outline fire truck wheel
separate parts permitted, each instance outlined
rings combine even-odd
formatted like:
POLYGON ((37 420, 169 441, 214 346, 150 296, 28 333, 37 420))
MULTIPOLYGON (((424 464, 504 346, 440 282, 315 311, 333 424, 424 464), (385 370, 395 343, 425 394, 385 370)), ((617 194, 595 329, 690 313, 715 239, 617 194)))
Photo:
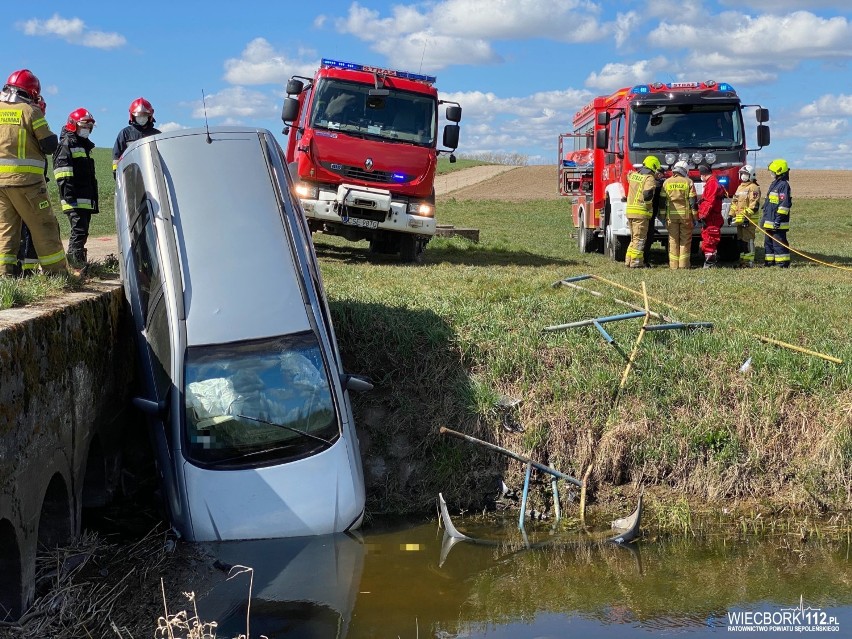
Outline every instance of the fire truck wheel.
POLYGON ((414 236, 405 236, 400 239, 400 258, 402 262, 409 263, 422 263, 423 251, 425 247, 425 243, 414 236))
POLYGON ((614 262, 624 262, 630 239, 622 236, 613 235, 611 232, 607 232, 605 239, 605 254, 609 256, 614 262))
POLYGON ((581 254, 595 252, 596 250, 594 231, 586 229, 585 224, 584 215, 581 213, 579 220, 579 226, 577 232, 578 249, 581 254))
POLYGON ((726 236, 721 239, 717 250, 719 260, 722 261, 731 262, 739 260, 740 254, 740 247, 736 236, 726 236))

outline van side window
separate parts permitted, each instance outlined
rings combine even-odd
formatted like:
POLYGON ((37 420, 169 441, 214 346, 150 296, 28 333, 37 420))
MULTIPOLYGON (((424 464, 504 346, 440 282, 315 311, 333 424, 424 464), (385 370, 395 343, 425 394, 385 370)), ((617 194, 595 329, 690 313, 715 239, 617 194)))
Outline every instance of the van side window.
POLYGON ((158 286, 160 281, 160 264, 156 249, 156 236, 151 213, 150 200, 146 191, 141 173, 137 165, 131 164, 125 169, 123 177, 125 185, 126 206, 131 222, 130 228, 133 263, 138 288, 140 305, 143 316, 148 317, 148 307, 152 290, 158 286))

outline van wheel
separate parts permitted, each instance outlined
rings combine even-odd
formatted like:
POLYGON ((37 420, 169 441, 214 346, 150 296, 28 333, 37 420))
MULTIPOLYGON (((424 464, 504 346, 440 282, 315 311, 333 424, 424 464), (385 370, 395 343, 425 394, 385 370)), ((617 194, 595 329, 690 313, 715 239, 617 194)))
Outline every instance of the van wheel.
POLYGON ((405 236, 400 239, 400 248, 399 250, 401 261, 407 263, 422 263, 423 251, 425 247, 425 243, 421 240, 413 236, 405 236))
POLYGON ((371 254, 396 254, 399 250, 399 244, 392 239, 393 238, 382 237, 378 238, 372 239, 369 242, 369 249, 371 254))

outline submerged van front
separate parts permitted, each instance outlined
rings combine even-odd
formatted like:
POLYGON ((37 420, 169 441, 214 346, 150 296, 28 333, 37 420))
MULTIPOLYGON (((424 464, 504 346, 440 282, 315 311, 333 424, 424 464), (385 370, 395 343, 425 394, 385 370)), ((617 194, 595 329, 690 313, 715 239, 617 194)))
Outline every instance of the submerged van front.
POLYGON ((181 533, 193 540, 243 539, 325 534, 357 527, 363 517, 364 491, 361 464, 348 395, 341 381, 343 374, 313 249, 300 208, 294 207, 281 149, 266 130, 221 127, 208 130, 184 130, 143 139, 131 146, 119 162, 116 207, 125 288, 140 338, 141 372, 146 379, 151 421, 160 422, 164 435, 154 440, 172 521, 181 533))

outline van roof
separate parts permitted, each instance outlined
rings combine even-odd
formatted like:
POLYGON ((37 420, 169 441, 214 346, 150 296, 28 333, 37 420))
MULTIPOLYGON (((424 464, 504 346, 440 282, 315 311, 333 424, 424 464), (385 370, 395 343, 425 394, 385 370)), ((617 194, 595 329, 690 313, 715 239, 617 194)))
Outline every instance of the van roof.
MULTIPOLYGON (((181 265, 188 346, 232 342, 304 331, 310 328, 301 288, 299 267, 292 253, 276 192, 279 188, 273 180, 266 159, 266 141, 275 141, 268 130, 239 127, 213 127, 208 129, 186 129, 144 138, 128 148, 122 166, 146 146, 158 152, 174 225, 175 239, 181 265)), ((145 178, 148 191, 155 194, 159 181, 153 179, 153 166, 149 166, 145 178)), ((272 145, 272 152, 278 153, 277 145, 272 145)), ((155 198, 162 203, 164 193, 155 198)))

